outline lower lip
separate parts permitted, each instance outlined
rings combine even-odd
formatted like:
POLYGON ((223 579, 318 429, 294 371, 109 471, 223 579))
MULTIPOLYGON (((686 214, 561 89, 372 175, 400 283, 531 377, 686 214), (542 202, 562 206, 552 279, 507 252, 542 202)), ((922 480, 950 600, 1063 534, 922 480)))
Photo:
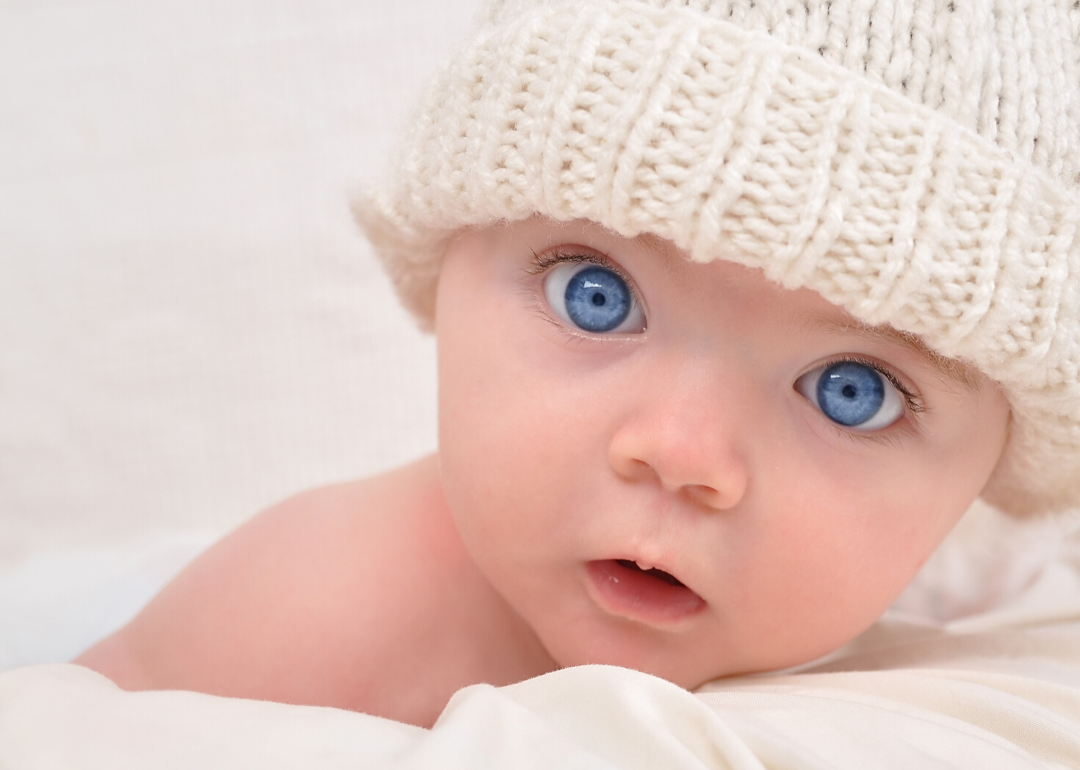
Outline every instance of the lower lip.
POLYGON ((671 624, 695 614, 705 606, 704 600, 689 588, 670 584, 636 569, 623 567, 614 560, 600 560, 590 562, 585 566, 602 606, 612 614, 650 624, 671 624))

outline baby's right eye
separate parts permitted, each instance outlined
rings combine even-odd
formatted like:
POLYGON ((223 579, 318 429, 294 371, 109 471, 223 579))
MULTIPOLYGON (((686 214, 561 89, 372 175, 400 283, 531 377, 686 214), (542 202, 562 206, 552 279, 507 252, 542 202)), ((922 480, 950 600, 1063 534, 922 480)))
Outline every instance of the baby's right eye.
POLYGON ((860 432, 871 432, 886 428, 899 420, 904 412, 903 394, 882 372, 867 364, 858 361, 840 360, 807 373, 795 382, 796 389, 833 422, 860 432))
POLYGON ((644 330, 644 314, 632 290, 625 279, 612 269, 600 263, 574 260, 560 262, 551 269, 544 278, 544 291, 549 305, 562 320, 585 331, 595 333, 638 333, 644 330))

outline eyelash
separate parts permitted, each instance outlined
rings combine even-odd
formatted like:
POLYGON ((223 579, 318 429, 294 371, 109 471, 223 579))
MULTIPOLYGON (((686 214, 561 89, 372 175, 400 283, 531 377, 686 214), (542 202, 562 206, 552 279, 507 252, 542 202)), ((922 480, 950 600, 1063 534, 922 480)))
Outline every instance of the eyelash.
POLYGON ((563 263, 587 263, 600 265, 616 274, 629 286, 636 296, 638 296, 633 280, 615 263, 597 254, 587 254, 555 250, 555 251, 539 253, 533 252, 532 264, 525 271, 530 275, 539 275, 545 272, 555 265, 563 263))

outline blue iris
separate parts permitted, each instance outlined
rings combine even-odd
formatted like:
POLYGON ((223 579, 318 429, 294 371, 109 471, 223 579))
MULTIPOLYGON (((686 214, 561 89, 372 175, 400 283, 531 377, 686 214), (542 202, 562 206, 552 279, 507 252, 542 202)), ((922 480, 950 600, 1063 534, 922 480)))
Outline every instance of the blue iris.
POLYGON ((592 332, 606 332, 617 328, 629 315, 632 305, 632 295, 626 283, 619 275, 602 266, 593 265, 580 270, 569 279, 564 296, 566 311, 571 321, 582 329, 592 332))
POLYGON ((860 425, 872 419, 880 410, 885 400, 885 384, 881 374, 869 366, 857 362, 843 361, 829 366, 820 374, 816 391, 818 406, 825 415, 838 424, 851 427, 860 425))

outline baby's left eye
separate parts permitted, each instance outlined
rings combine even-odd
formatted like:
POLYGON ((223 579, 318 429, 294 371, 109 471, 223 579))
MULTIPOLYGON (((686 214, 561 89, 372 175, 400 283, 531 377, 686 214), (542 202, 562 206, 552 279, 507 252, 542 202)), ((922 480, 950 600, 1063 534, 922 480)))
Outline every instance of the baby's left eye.
POLYGON ((795 388, 833 422, 845 427, 864 432, 880 430, 894 424, 904 414, 904 400, 902 395, 887 377, 873 367, 856 361, 840 361, 807 373, 796 381, 795 388))
POLYGON ((585 331, 595 333, 636 333, 644 330, 644 317, 641 307, 626 280, 611 268, 596 262, 575 260, 557 263, 544 278, 544 291, 550 307, 562 320, 585 331))

